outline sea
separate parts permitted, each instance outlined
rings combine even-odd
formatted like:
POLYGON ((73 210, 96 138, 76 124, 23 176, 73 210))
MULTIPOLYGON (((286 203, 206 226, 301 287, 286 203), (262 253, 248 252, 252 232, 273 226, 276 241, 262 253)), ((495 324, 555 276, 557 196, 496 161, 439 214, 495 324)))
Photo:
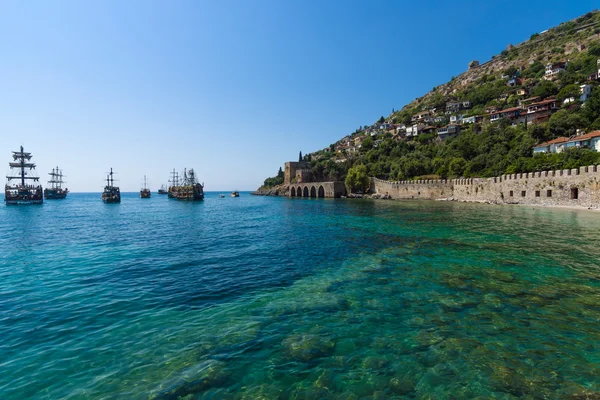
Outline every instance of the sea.
POLYGON ((153 193, 151 199, 140 199, 138 193, 124 193, 120 204, 103 204, 98 193, 71 193, 66 200, 47 201, 41 206, 0 206, 0 399, 517 399, 600 399, 600 213, 589 211, 425 201, 398 201, 347 199, 294 199, 252 196, 244 191, 238 199, 208 192, 203 202, 181 202, 153 193))

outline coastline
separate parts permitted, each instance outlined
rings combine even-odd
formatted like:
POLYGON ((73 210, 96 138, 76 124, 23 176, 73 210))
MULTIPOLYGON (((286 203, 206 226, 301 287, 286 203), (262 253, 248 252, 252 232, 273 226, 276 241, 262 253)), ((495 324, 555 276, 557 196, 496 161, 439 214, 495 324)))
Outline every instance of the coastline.
MULTIPOLYGON (((582 211, 600 212, 600 205, 588 205, 540 203, 499 202, 487 200, 475 199, 458 199, 453 197, 437 198, 425 198, 421 197, 405 198, 395 198, 387 194, 376 193, 358 194, 351 194, 342 198, 351 199, 386 200, 399 201, 414 201, 425 200, 445 202, 475 203, 482 204, 504 206, 537 207, 535 208, 556 209, 582 211)), ((251 192, 251 195, 259 196, 278 197, 290 197, 289 192, 289 187, 286 185, 279 185, 271 188, 260 188, 255 191, 251 192)))

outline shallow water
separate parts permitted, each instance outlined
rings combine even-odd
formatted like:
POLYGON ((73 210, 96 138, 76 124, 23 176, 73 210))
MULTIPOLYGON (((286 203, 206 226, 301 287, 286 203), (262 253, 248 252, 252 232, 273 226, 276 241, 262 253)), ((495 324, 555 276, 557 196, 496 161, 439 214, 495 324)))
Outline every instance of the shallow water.
POLYGON ((600 395, 600 214, 591 212, 450 203, 268 198, 248 196, 220 199, 211 192, 204 203, 182 203, 156 195, 147 201, 126 193, 120 205, 104 205, 97 194, 73 194, 65 201, 48 202, 38 207, 0 207, 0 399, 151 399, 354 399, 583 398, 600 395))

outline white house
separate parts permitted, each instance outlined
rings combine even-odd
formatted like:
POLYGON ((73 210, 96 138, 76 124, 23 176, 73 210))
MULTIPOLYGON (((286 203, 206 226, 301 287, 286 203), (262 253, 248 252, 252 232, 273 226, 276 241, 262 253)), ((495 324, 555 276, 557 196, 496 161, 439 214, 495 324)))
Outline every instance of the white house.
POLYGON ((582 102, 586 102, 589 98, 591 94, 591 86, 588 84, 584 84, 580 86, 580 93, 581 93, 580 97, 580 101, 582 102))
POLYGON ((562 62, 554 64, 550 63, 546 64, 546 69, 544 78, 547 80, 551 80, 555 79, 560 72, 565 70, 567 63, 563 62, 562 62))

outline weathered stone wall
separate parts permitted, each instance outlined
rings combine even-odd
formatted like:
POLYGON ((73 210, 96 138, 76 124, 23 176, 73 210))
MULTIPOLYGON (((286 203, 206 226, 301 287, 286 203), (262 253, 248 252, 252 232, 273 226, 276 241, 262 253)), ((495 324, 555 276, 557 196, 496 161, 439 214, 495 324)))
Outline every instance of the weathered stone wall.
POLYGON ((296 171, 298 170, 307 168, 307 163, 305 162, 286 162, 284 165, 284 184, 289 185, 291 182, 296 176, 296 171))
POLYGON ((393 182, 372 178, 371 181, 371 193, 387 194, 394 199, 433 199, 448 198, 452 197, 452 183, 447 180, 428 180, 406 181, 393 182))
POLYGON ((286 195, 290 197, 302 197, 325 198, 338 198, 346 195, 346 188, 344 182, 316 182, 312 183, 303 183, 293 184, 289 186, 286 195))
POLYGON ((461 201, 475 201, 510 204, 529 204, 569 206, 600 207, 600 166, 590 166, 570 170, 550 171, 505 175, 493 178, 485 178, 391 182, 372 178, 371 188, 374 193, 388 194, 393 198, 404 199, 408 198, 441 199, 446 198, 461 201))

